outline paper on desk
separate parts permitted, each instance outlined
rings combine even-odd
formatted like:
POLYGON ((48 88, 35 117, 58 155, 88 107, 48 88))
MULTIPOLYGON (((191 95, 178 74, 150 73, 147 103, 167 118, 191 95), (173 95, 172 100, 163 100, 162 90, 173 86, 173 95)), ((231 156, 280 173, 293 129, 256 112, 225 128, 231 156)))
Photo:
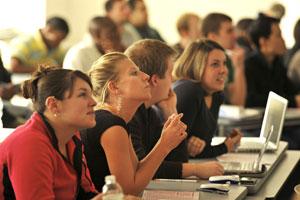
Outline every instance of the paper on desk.
POLYGON ((217 157, 217 160, 223 162, 253 162, 257 159, 258 155, 258 153, 227 153, 217 157))
POLYGON ((173 191, 157 190, 145 190, 142 198, 144 200, 198 200, 199 198, 199 192, 178 191, 173 191))

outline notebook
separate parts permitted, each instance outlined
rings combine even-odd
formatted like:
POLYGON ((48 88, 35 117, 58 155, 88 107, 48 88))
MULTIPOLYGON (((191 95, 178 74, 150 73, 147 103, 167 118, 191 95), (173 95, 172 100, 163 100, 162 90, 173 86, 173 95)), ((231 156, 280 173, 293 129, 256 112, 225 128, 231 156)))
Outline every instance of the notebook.
POLYGON ((269 129, 265 143, 262 146, 258 155, 254 162, 221 162, 223 161, 219 162, 223 165, 225 174, 258 174, 262 172, 263 172, 263 166, 261 162, 262 160, 262 158, 265 152, 271 137, 272 137, 274 130, 274 125, 271 125, 271 126, 269 129))
POLYGON ((271 124, 274 125, 274 130, 271 138, 269 143, 267 147, 267 151, 276 151, 278 148, 280 140, 286 112, 288 101, 288 100, 282 97, 271 91, 269 94, 265 111, 261 129, 259 137, 242 137, 241 140, 240 144, 237 149, 238 152, 253 151, 259 151, 263 145, 265 143, 267 134, 267 130, 270 129, 271 124))

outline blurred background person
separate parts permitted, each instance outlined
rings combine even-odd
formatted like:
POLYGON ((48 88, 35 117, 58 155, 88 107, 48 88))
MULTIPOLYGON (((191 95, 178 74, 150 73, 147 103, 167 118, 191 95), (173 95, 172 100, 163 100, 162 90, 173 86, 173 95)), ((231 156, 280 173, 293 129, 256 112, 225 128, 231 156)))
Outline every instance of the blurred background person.
POLYGON ((155 39, 159 40, 164 41, 163 39, 157 30, 150 26, 148 20, 148 15, 147 8, 145 4, 144 0, 128 0, 128 4, 131 10, 131 12, 129 16, 129 21, 134 27, 142 39, 147 39, 145 38, 151 39, 155 39))
POLYGON ((294 35, 295 42, 292 48, 288 50, 284 56, 284 61, 285 65, 287 68, 288 72, 288 76, 293 83, 294 83, 297 88, 298 91, 300 91, 300 20, 299 18, 295 25, 293 33, 294 35))
POLYGON ((269 91, 273 91, 278 94, 288 99, 289 103, 288 107, 300 107, 300 95, 298 95, 295 87, 291 81, 287 78, 287 71, 283 63, 283 56, 286 51, 286 46, 281 34, 281 30, 279 26, 279 20, 259 13, 259 16, 252 25, 250 29, 250 33, 252 40, 255 45, 257 50, 252 53, 245 61, 247 85, 247 96, 246 107, 264 107, 267 101, 269 91))
POLYGON ((1 105, 3 106, 0 106, 2 110, 1 113, 2 111, 1 119, 3 127, 8 128, 12 128, 16 127, 18 123, 17 121, 17 117, 13 115, 13 114, 9 112, 6 105, 3 101, 9 101, 18 91, 19 93, 19 86, 11 83, 11 76, 9 72, 4 68, 3 63, 1 57, 1 53, 0 55, 0 97, 1 105))
POLYGON ((176 23, 176 27, 180 38, 179 42, 174 45, 173 47, 177 52, 180 55, 184 50, 191 42, 201 38, 201 19, 197 14, 191 13, 185 13, 179 17, 176 23))
POLYGON ((241 47, 245 50, 245 54, 248 55, 255 47, 251 40, 251 38, 249 34, 249 29, 254 20, 255 19, 249 18, 244 18, 240 20, 237 23, 235 27, 236 41, 239 47, 241 47))
POLYGON ((59 17, 50 17, 46 22, 46 26, 43 28, 38 30, 34 35, 24 36, 19 37, 15 39, 11 42, 11 52, 10 69, 12 73, 31 73, 36 70, 38 64, 45 64, 49 65, 62 66, 63 60, 65 55, 65 51, 60 47, 61 42, 65 39, 69 32, 69 27, 67 23, 63 18, 59 17))
POLYGON ((130 9, 127 1, 123 0, 108 0, 105 2, 105 6, 106 16, 108 17, 117 25, 119 32, 121 36, 121 41, 125 48, 126 48, 134 42, 140 39, 141 39, 141 37, 137 32, 132 24, 128 22, 130 14, 130 9))
POLYGON ((120 35, 117 27, 115 23, 111 19, 107 17, 98 16, 91 19, 88 29, 89 31, 89 35, 85 36, 81 42, 77 44, 70 48, 65 57, 63 64, 63 68, 75 69, 80 70, 84 72, 88 72, 94 61, 96 61, 100 56, 112 51, 119 51, 123 52, 124 48, 121 43, 120 35))

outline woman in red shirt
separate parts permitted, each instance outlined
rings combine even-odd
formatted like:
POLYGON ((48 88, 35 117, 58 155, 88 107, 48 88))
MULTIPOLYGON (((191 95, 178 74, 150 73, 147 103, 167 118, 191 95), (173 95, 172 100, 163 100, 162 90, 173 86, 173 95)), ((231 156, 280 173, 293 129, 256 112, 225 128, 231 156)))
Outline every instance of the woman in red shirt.
POLYGON ((95 102, 92 97, 92 86, 88 77, 83 72, 50 67, 40 67, 33 75, 31 80, 25 81, 23 87, 23 97, 32 99, 36 111, 25 124, 17 128, 4 142, 0 144, 0 199, 20 199, 24 200, 29 199, 89 199, 95 195, 96 191, 91 181, 90 177, 82 151, 82 145, 77 131, 84 128, 92 128, 95 124, 95 117, 93 109, 95 102))

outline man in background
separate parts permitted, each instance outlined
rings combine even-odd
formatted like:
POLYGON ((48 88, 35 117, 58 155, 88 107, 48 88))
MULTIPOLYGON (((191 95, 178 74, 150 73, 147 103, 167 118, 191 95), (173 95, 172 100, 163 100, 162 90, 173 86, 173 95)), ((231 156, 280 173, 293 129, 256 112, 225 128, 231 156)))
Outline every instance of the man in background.
POLYGON ((176 26, 180 37, 180 41, 173 46, 173 47, 177 52, 180 55, 189 44, 193 41, 200 39, 201 35, 201 20, 199 16, 193 13, 186 13, 182 15, 181 15, 177 21, 176 26))
POLYGON ((99 16, 92 18, 89 24, 89 34, 85 36, 81 42, 77 44, 70 48, 65 57, 63 64, 64 68, 80 70, 84 72, 88 72, 93 63, 102 55, 109 52, 114 51, 123 51, 124 47, 122 46, 120 36, 116 25, 111 19, 107 17, 99 16))
POLYGON ((132 24, 128 23, 130 13, 130 9, 128 4, 127 1, 123 0, 108 0, 105 2, 105 6, 106 16, 108 17, 117 25, 119 32, 121 36, 121 41, 123 45, 125 48, 132 44, 134 42, 140 39, 141 39, 140 35, 138 34, 132 24))
POLYGON ((63 19, 59 17, 52 17, 47 20, 46 25, 44 28, 38 30, 34 35, 26 36, 22 36, 12 41, 11 46, 11 59, 10 68, 12 73, 31 73, 36 70, 38 64, 42 64, 62 66, 63 61, 65 52, 60 48, 61 42, 65 39, 69 32, 69 28, 67 22, 63 19))
POLYGON ((144 39, 156 39, 162 41, 164 41, 159 32, 150 26, 148 22, 148 15, 147 8, 144 1, 142 0, 129 0, 128 2, 129 8, 130 6, 131 12, 129 18, 129 22, 133 25, 137 32, 143 40, 144 39))

